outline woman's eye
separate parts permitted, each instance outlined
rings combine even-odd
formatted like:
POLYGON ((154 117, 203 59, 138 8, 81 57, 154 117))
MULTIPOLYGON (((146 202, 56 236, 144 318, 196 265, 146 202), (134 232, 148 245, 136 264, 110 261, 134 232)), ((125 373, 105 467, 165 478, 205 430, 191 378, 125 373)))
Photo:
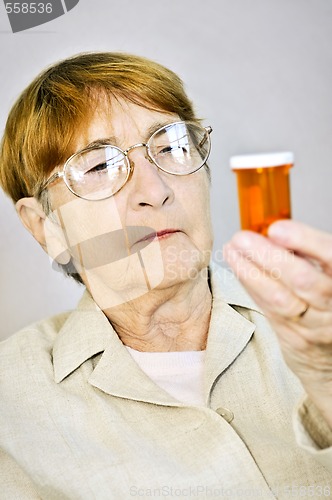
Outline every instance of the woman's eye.
POLYGON ((98 164, 97 165, 90 169, 85 172, 85 176, 87 174, 95 173, 96 172, 100 172, 108 169, 108 166, 106 162, 98 164))
POLYGON ((172 151, 172 147, 171 146, 168 146, 164 147, 159 150, 159 154, 166 154, 172 151))
POLYGON ((188 153, 188 149, 186 147, 179 144, 175 144, 177 145, 169 145, 164 147, 159 150, 159 154, 163 154, 178 153, 188 153))

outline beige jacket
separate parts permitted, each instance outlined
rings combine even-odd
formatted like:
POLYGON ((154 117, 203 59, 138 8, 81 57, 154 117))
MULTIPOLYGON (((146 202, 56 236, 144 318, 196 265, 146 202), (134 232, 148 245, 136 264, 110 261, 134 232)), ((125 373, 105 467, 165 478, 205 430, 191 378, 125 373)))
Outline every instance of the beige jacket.
POLYGON ((198 407, 181 404, 153 383, 140 369, 121 342, 104 315, 86 291, 76 311, 52 318, 29 327, 2 343, 0 349, 1 390, 0 436, 1 460, 0 499, 19 500, 41 498, 47 500, 158 498, 294 498, 325 498, 332 495, 332 437, 313 407, 298 404, 304 396, 300 384, 283 362, 276 339, 266 320, 232 275, 218 267, 212 266, 213 307, 206 356, 205 381, 206 407, 198 407))

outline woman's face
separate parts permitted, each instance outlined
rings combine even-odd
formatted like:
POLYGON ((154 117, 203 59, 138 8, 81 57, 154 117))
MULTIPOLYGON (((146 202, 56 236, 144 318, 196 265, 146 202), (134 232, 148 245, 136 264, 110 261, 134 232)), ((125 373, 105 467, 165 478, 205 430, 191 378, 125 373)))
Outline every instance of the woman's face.
MULTIPOLYGON (((54 213, 63 230, 62 245, 69 250, 75 266, 97 303, 104 309, 142 295, 152 290, 166 288, 189 279, 195 279, 198 273, 208 265, 212 243, 212 231, 210 219, 209 180, 204 167, 192 175, 178 176, 163 172, 146 158, 146 148, 140 147, 129 152, 129 159, 134 167, 132 175, 122 189, 112 197, 101 201, 91 201, 78 198, 68 190, 63 182, 56 182, 49 190, 54 213)), ((112 105, 99 106, 89 125, 76 144, 78 151, 94 141, 105 139, 124 150, 137 143, 146 143, 152 131, 166 124, 179 120, 178 115, 149 110, 125 100, 112 100, 112 105)), ((54 226, 51 227, 49 242, 54 241, 54 226)))

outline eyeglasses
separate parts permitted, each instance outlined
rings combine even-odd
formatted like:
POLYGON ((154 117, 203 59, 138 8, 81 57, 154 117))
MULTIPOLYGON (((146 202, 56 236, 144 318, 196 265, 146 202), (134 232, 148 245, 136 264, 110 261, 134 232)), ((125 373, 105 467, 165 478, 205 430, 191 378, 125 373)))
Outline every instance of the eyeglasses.
POLYGON ((74 195, 87 200, 100 200, 108 198, 117 193, 126 183, 132 174, 134 166, 127 156, 131 151, 139 147, 145 147, 148 160, 164 172, 181 176, 191 174, 199 170, 206 162, 209 156, 211 146, 210 135, 212 131, 211 127, 203 127, 196 123, 180 121, 163 126, 153 133, 147 142, 135 144, 124 151, 114 145, 106 144, 88 147, 74 154, 66 161, 62 170, 52 175, 43 185, 39 191, 39 195, 52 183, 58 178, 63 178, 67 187, 74 195))

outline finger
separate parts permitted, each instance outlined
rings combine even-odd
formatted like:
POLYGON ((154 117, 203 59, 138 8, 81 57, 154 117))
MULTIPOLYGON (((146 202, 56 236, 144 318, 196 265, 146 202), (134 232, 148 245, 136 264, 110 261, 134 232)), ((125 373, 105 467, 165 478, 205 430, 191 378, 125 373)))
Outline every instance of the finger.
POLYGON ((232 246, 259 267, 264 270, 271 276, 275 278, 279 278, 292 292, 304 301, 309 303, 318 309, 325 310, 332 310, 332 279, 319 270, 310 262, 281 247, 276 245, 270 240, 250 231, 243 231, 234 235, 231 241, 232 246))
POLYGON ((296 316, 302 312, 307 304, 297 296, 281 282, 279 278, 274 276, 267 271, 259 268, 255 264, 240 253, 230 243, 224 246, 224 257, 236 275, 251 295, 255 295, 255 299, 258 305, 268 314, 272 315, 276 314, 285 317, 291 317, 296 316))
POLYGON ((304 341, 320 344, 324 344, 331 343, 332 337, 332 311, 319 311, 311 305, 305 315, 297 321, 293 321, 308 305, 300 299, 282 284, 279 279, 275 279, 272 275, 256 266, 235 249, 230 243, 224 246, 224 257, 239 279, 253 298, 257 304, 270 320, 290 329, 298 334, 304 341))
POLYGON ((291 220, 281 220, 271 224, 268 230, 268 237, 277 244, 311 258, 317 260, 328 274, 332 276, 332 235, 326 232, 321 231, 299 222, 291 220))
POLYGON ((276 332, 282 348, 287 358, 293 352, 296 352, 296 358, 304 356, 307 358, 303 360, 305 365, 309 362, 314 369, 322 363, 322 357, 319 364, 316 356, 313 356, 314 353, 323 354, 328 369, 331 370, 331 364, 332 346, 331 341, 332 337, 331 332, 327 333, 326 329, 321 328, 316 330, 306 327, 300 327, 282 318, 274 317, 272 318, 268 318, 274 331, 276 332))
MULTIPOLYGON (((278 320, 289 327, 293 331, 300 332, 301 336, 309 343, 320 345, 331 344, 332 342, 332 311, 319 311, 309 304, 305 309, 305 313, 291 318, 285 317, 278 320)), ((277 320, 279 318, 273 317, 277 320)))

